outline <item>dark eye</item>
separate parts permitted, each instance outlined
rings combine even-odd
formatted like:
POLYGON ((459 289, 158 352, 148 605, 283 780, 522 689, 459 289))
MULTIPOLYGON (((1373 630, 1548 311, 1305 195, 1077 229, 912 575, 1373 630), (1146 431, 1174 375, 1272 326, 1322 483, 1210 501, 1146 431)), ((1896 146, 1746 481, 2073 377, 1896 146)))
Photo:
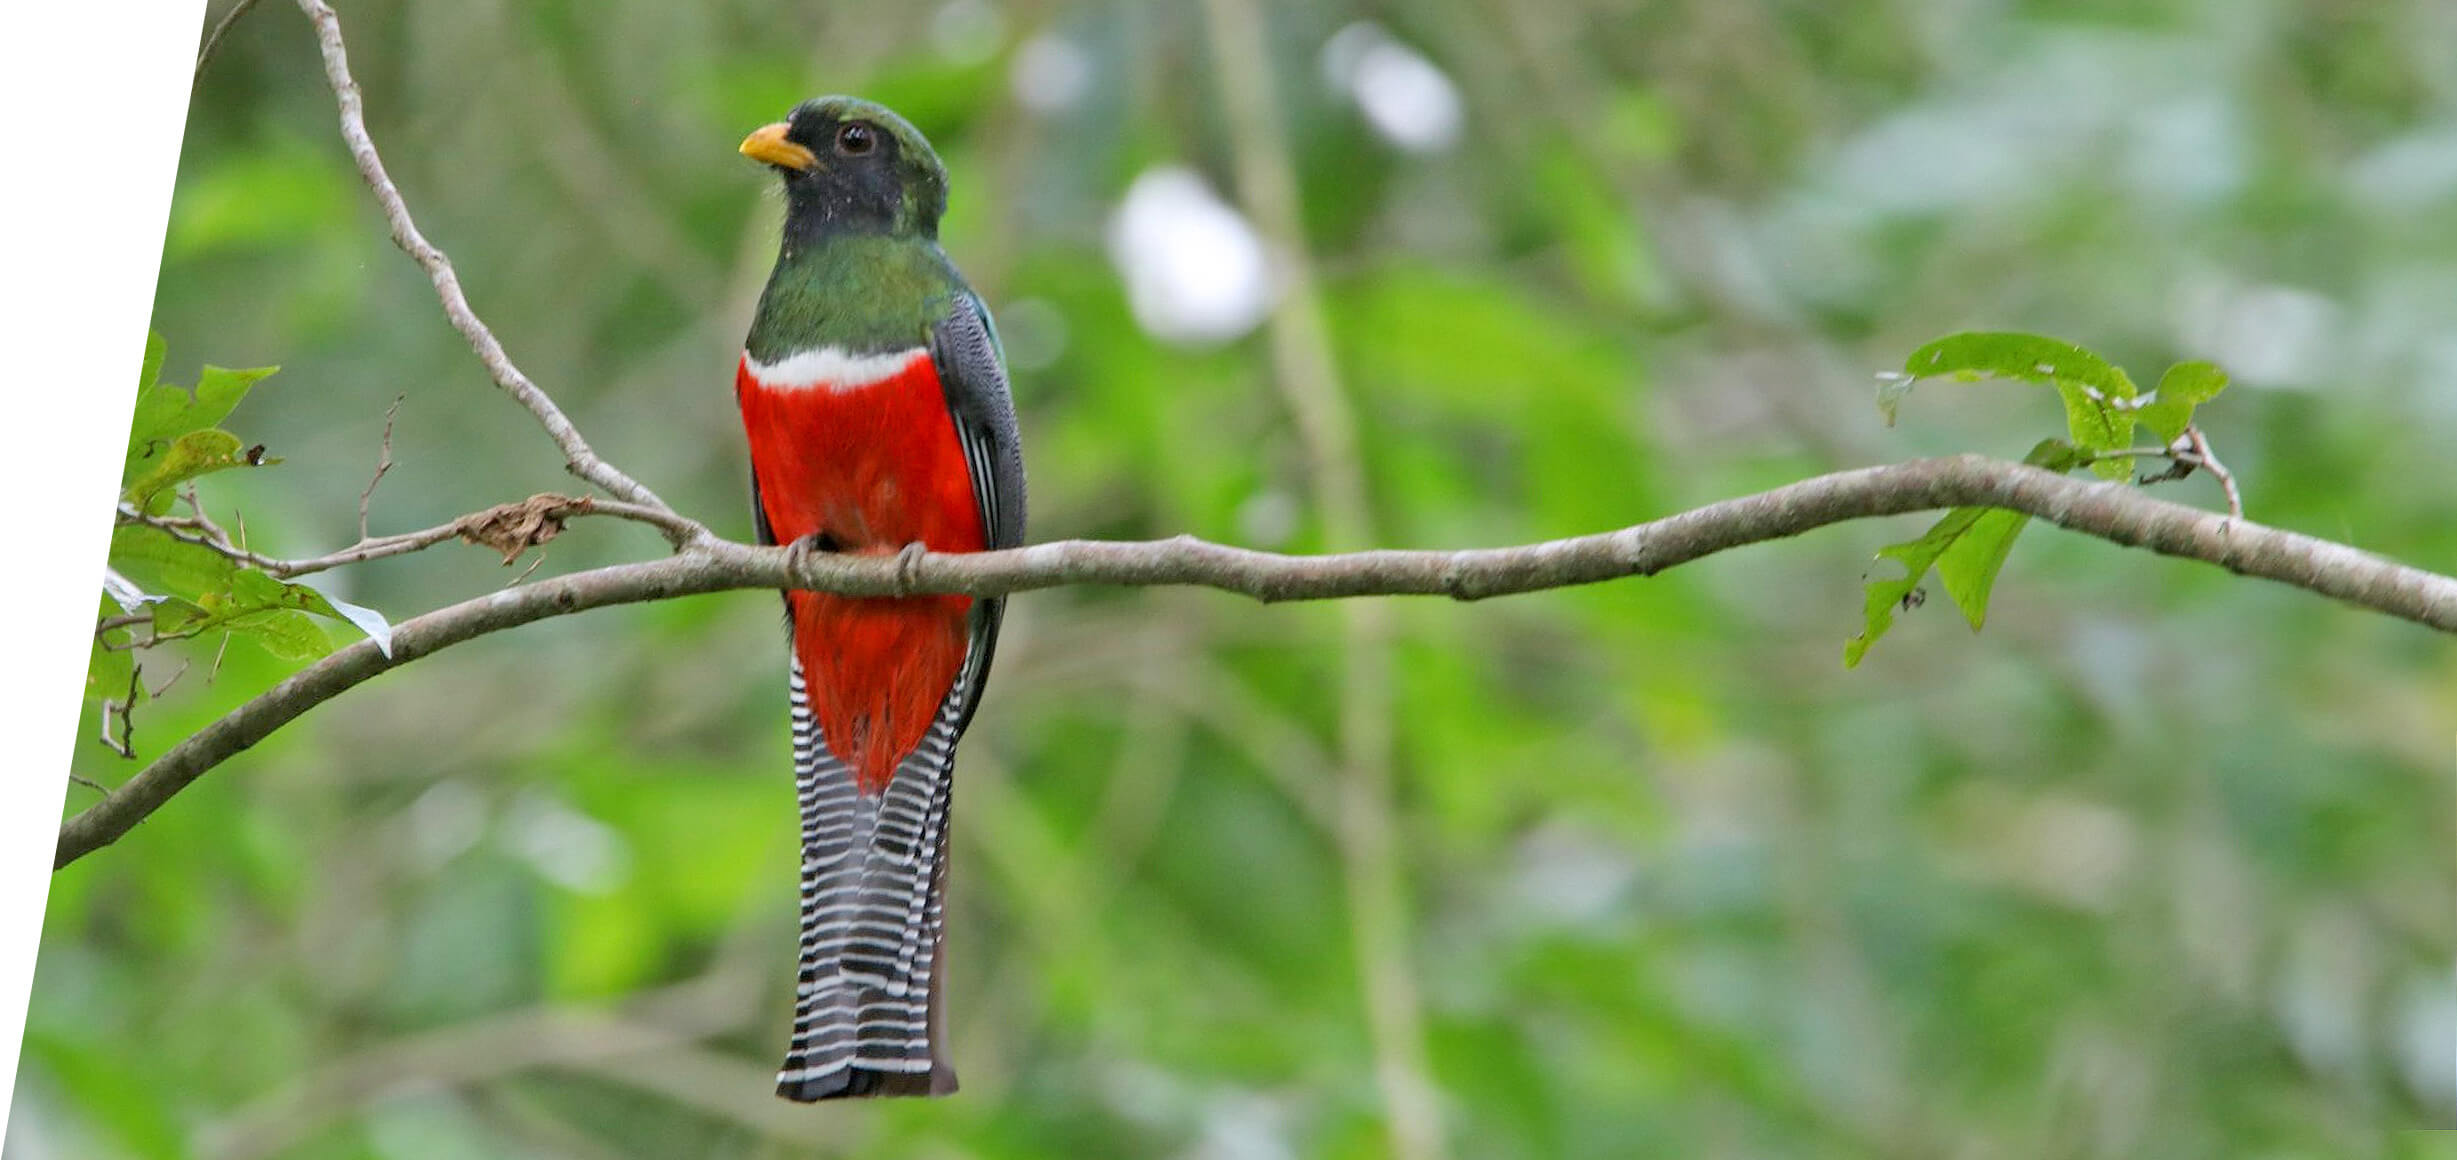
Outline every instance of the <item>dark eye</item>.
POLYGON ((848 156, 857 156, 871 153, 877 145, 877 132, 868 123, 854 122, 843 125, 836 134, 836 144, 839 152, 848 156))

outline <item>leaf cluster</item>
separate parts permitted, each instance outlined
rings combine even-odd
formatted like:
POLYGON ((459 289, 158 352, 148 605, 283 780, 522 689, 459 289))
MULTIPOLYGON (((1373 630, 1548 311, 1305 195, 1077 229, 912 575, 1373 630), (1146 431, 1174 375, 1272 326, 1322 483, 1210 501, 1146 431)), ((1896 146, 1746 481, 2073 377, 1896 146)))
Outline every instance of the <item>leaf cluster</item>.
MULTIPOLYGON (((2225 372, 2209 362, 2189 361, 2172 365, 2152 392, 2142 393, 2125 371, 2085 347, 2049 337, 2017 332, 1965 332, 1920 346, 1906 361, 1904 372, 1883 377, 1876 402, 1890 426, 1901 401, 1918 382, 1942 378, 1963 383, 1990 380, 2034 383, 2056 391, 2068 420, 2066 437, 2042 439, 2025 458, 2026 464, 2062 474, 2086 466, 2111 483, 2148 484, 2132 468, 2136 457, 2185 454, 2196 408, 2214 398, 2228 384, 2225 372), (2159 441, 2156 447, 2133 447, 2136 431, 2145 429, 2159 441)), ((1880 549, 1876 556, 1902 564, 1900 575, 1865 580, 1864 631, 1845 644, 1844 664, 1853 668, 1891 627, 1896 613, 1924 601, 1923 581, 1932 570, 1975 632, 1985 624, 1992 587, 2029 515, 2007 510, 1965 506, 1945 514, 1920 537, 1880 549)))
POLYGON ((246 640, 285 660, 308 660, 328 654, 335 645, 320 620, 347 621, 385 642, 390 626, 374 611, 337 600, 305 584, 285 582, 256 564, 207 514, 195 491, 195 481, 214 472, 272 466, 282 461, 221 426, 254 386, 278 370, 270 367, 237 370, 207 365, 194 388, 159 381, 165 353, 162 337, 149 336, 126 452, 106 580, 89 661, 86 695, 103 711, 103 742, 129 757, 130 710, 168 685, 146 686, 137 654, 171 641, 207 638, 246 640))

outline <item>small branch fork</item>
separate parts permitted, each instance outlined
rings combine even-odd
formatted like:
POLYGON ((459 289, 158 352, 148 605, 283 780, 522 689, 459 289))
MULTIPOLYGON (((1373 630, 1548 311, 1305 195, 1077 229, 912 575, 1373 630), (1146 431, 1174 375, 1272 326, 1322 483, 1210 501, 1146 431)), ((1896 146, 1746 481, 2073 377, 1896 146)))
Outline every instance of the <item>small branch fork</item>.
POLYGON ((2241 493, 2233 473, 2219 460, 2204 433, 2196 426, 2188 426, 2185 434, 2200 465, 2209 471, 2220 484, 2232 517, 2240 519, 2245 515, 2241 493))
POLYGON ((2217 456, 2205 434, 2196 426, 2189 426, 2176 442, 2166 447, 2131 448, 2099 452, 2088 457, 2090 462, 2125 459, 2163 458, 2170 461, 2170 467, 2156 474, 2141 473, 2135 481, 2144 486, 2184 479, 2197 469, 2206 470, 2219 483, 2232 518, 2244 519, 2244 507, 2239 486, 2234 475, 2217 456))

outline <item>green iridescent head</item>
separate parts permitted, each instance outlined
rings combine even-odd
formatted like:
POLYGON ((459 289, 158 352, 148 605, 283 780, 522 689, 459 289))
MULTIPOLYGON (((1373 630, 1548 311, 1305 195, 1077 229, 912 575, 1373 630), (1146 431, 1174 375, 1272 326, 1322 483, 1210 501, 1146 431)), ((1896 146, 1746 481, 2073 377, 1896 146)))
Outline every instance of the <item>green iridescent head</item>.
POLYGON ((866 233, 934 238, 946 201, 946 176, 940 161, 922 134, 896 113, 876 103, 847 96, 825 96, 801 102, 785 120, 754 131, 741 145, 741 153, 773 167, 782 177, 788 201, 787 239, 866 233))

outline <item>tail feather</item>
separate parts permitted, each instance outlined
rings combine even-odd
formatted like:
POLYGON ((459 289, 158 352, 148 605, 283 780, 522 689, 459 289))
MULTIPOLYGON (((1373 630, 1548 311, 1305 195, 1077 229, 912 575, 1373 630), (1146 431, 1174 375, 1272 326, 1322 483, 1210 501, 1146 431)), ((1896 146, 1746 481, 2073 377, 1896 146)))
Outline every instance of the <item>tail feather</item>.
POLYGON ((952 763, 960 712, 979 667, 968 662, 921 743, 902 761, 887 788, 875 796, 859 792, 852 771, 823 744, 798 660, 790 677, 797 795, 801 813, 800 956, 792 1043, 778 1078, 778 1094, 799 1101, 874 1095, 944 1095, 956 1089, 955 1075, 944 1057, 944 1016, 941 1004, 943 895, 952 763))

